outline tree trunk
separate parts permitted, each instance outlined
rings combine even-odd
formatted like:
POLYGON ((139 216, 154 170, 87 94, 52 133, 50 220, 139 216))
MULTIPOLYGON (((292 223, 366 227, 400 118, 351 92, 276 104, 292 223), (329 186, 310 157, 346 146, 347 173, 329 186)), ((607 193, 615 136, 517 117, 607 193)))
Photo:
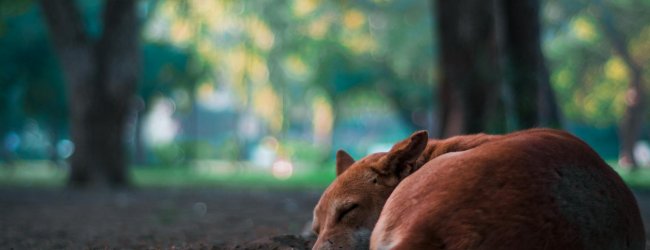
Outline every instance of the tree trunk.
POLYGON ((542 126, 560 127, 560 115, 550 83, 541 47, 539 11, 540 5, 539 0, 467 0, 455 1, 437 0, 437 11, 438 15, 441 63, 440 97, 440 136, 444 137, 460 134, 482 132, 502 132, 507 128, 513 130, 542 126), (502 79, 506 84, 501 86, 502 79))
POLYGON ((116 187, 128 185, 125 149, 125 137, 126 121, 132 105, 139 71, 138 36, 138 23, 135 10, 137 1, 125 0, 106 1, 103 16, 103 33, 99 41, 91 41, 85 32, 79 11, 74 5, 74 1, 64 0, 41 0, 42 10, 46 18, 52 40, 57 51, 66 82, 70 113, 71 135, 75 150, 71 158, 71 171, 69 181, 70 186, 109 186, 116 187))
POLYGON ((496 114, 500 94, 498 53, 495 17, 496 0, 477 0, 455 1, 437 0, 437 10, 441 60, 439 64, 441 68, 439 94, 440 102, 440 137, 447 137, 460 134, 481 132, 494 129, 491 125, 504 123, 495 120, 496 114))
POLYGON ((640 69, 638 68, 634 69, 628 66, 632 75, 630 86, 626 94, 626 109, 619 126, 620 147, 619 156, 619 162, 621 166, 630 168, 634 171, 638 166, 638 165, 634 156, 634 146, 640 137, 643 124, 643 116, 645 112, 645 94, 642 82, 643 82, 640 69))
POLYGON ((544 57, 541 49, 539 12, 540 4, 539 0, 504 0, 502 4, 505 24, 505 51, 508 55, 507 69, 506 73, 508 85, 512 88, 514 109, 517 120, 515 129, 524 129, 538 126, 555 127, 560 127, 560 119, 555 97, 550 84, 544 57))
POLYGON ((135 113, 133 120, 134 124, 133 138, 134 158, 134 163, 139 165, 143 165, 147 163, 146 150, 144 142, 143 133, 144 117, 145 111, 144 106, 144 102, 140 99, 138 106, 140 107, 135 113))

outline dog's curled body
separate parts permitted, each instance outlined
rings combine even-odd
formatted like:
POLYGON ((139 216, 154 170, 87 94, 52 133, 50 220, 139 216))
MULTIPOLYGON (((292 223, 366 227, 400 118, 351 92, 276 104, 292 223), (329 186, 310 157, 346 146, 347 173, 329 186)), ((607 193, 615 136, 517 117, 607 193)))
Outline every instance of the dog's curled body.
POLYGON ((645 249, 645 234, 639 211, 634 196, 615 172, 586 144, 568 133, 546 129, 535 129, 493 138, 467 150, 434 157, 398 185, 387 200, 372 233, 370 244, 370 249, 645 249))

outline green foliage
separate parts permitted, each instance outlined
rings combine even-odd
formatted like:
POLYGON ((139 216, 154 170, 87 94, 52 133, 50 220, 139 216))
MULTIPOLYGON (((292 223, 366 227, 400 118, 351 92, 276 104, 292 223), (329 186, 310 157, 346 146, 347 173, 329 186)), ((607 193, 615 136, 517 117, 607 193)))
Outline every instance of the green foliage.
POLYGON ((60 133, 64 131, 66 124, 67 111, 64 85, 61 73, 58 67, 54 53, 48 41, 46 29, 40 14, 31 1, 17 1, 11 4, 2 2, 3 10, 0 17, 0 23, 2 27, 0 34, 0 92, 0 110, 0 134, 4 134, 8 130, 20 129, 27 117, 37 120, 51 129, 60 133))
POLYGON ((281 150, 287 155, 291 156, 291 158, 296 164, 305 165, 309 165, 303 167, 308 167, 315 168, 314 164, 318 165, 322 164, 325 165, 322 167, 328 167, 333 168, 334 165, 323 164, 326 163, 330 156, 329 152, 331 151, 327 148, 307 142, 303 141, 294 141, 293 140, 281 144, 281 150))
MULTIPOLYGON (((264 109, 246 101, 259 95, 262 87, 271 86, 273 93, 281 102, 266 119, 270 120, 280 116, 287 118, 282 120, 281 131, 293 127, 291 116, 297 109, 311 104, 313 95, 303 95, 309 92, 326 93, 334 108, 339 106, 339 95, 352 91, 361 90, 379 93, 385 101, 399 106, 396 111, 403 112, 406 123, 418 127, 411 119, 411 110, 431 111, 434 107, 432 99, 433 59, 432 24, 429 3, 421 1, 368 2, 343 4, 326 1, 244 1, 218 2, 203 6, 196 1, 160 1, 158 12, 153 15, 145 29, 145 37, 149 40, 185 48, 200 62, 208 65, 214 77, 205 77, 206 82, 227 89, 234 89, 242 109, 264 109), (214 13, 205 11, 210 8, 214 13)), ((268 121, 271 132, 275 131, 273 121, 268 121)))
POLYGON ((650 53, 650 47, 645 45, 650 32, 650 16, 647 12, 648 1, 620 0, 610 0, 598 2, 556 0, 547 2, 543 12, 546 28, 544 48, 550 63, 551 80, 558 97, 559 103, 568 121, 603 127, 616 125, 624 113, 626 90, 630 83, 630 70, 613 48, 599 20, 598 12, 603 10, 609 12, 614 18, 613 23, 625 42, 635 61, 640 64, 645 73, 644 78, 649 79, 650 57, 644 56, 650 53))
MULTIPOLYGON (((143 99, 147 110, 151 107, 150 103, 158 96, 163 96, 172 97, 175 91, 181 90, 191 93, 193 87, 200 77, 201 74, 192 69, 192 61, 193 59, 189 53, 179 48, 172 45, 152 42, 144 44, 143 49, 143 67, 141 80, 138 93, 143 99)), ((182 110, 189 109, 189 104, 179 107, 182 110)))
MULTIPOLYGON (((190 112, 203 91, 224 91, 233 102, 230 113, 251 114, 265 121, 261 131, 279 139, 281 153, 297 162, 329 168, 324 162, 332 157, 332 145, 316 145, 309 139, 295 139, 294 132, 313 129, 314 101, 322 100, 332 113, 329 136, 342 127, 360 128, 371 116, 385 118, 386 113, 396 114, 406 129, 397 126, 381 139, 394 141, 403 136, 404 131, 425 128, 427 124, 412 118, 432 114, 436 106, 436 25, 429 1, 408 0, 390 1, 349 1, 345 2, 308 0, 212 1, 149 0, 144 2, 142 45, 143 68, 138 90, 143 106, 140 111, 147 112, 153 99, 164 96, 173 99, 179 113, 190 112)), ((629 83, 629 70, 612 48, 599 25, 594 3, 585 1, 549 0, 543 6, 544 50, 548 59, 552 84, 567 121, 609 129, 618 122, 624 110, 625 91, 629 83)), ((64 81, 42 17, 35 0, 0 1, 0 136, 9 131, 20 131, 29 119, 36 120, 41 126, 65 136, 68 109, 64 81)), ((650 2, 637 0, 604 0, 603 4, 615 18, 616 27, 625 37, 626 44, 637 62, 643 66, 645 79, 650 79, 650 14, 650 2)), ((167 166, 182 166, 190 158, 240 161, 250 147, 234 134, 229 139, 207 142, 188 139, 152 149, 154 163, 167 166)), ((103 0, 78 1, 87 31, 93 37, 99 37, 103 0)), ((616 143, 596 142, 611 145, 604 150, 613 153, 616 143)), ((356 141, 359 153, 366 149, 362 142, 356 141)))
MULTIPOLYGON (((20 130, 26 118, 35 119, 57 133, 65 133, 67 126, 67 100, 64 81, 55 53, 51 45, 43 18, 36 4, 32 1, 14 1, 0 3, 0 89, 0 135, 9 130, 20 130)), ((190 68, 191 59, 187 53, 173 46, 166 44, 147 43, 143 45, 144 64, 139 92, 146 104, 157 94, 171 96, 174 89, 190 87, 198 77, 190 68)), ((99 35, 101 26, 99 16, 102 1, 81 1, 81 8, 86 27, 91 34, 99 35)))
POLYGON ((243 152, 241 152, 241 142, 236 139, 238 138, 228 137, 221 145, 215 146, 205 142, 199 142, 195 145, 197 148, 197 158, 204 159, 219 159, 233 162, 238 161, 243 152))
POLYGON ((185 156, 185 152, 182 147, 178 144, 168 144, 166 145, 161 145, 157 146, 152 149, 152 153, 155 158, 153 162, 157 164, 169 166, 175 166, 183 163, 185 156))

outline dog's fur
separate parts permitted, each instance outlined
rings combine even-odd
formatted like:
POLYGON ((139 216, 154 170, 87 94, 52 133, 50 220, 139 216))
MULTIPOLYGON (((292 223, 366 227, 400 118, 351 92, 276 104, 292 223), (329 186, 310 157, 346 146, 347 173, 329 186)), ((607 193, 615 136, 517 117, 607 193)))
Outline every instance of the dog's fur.
POLYGON ((426 131, 418 131, 406 139, 394 145, 389 152, 372 154, 356 162, 346 151, 338 150, 336 157, 336 170, 337 178, 325 191, 314 211, 313 230, 319 237, 313 249, 337 249, 341 247, 348 249, 364 249, 368 247, 370 234, 386 201, 399 182, 431 159, 448 152, 461 151, 472 148, 499 136, 494 136, 482 134, 467 136, 458 136, 443 141, 437 140, 429 140, 426 131))
POLYGON ((398 143, 387 153, 371 154, 356 163, 344 150, 337 153, 337 178, 324 193, 314 211, 313 229, 319 235, 313 249, 366 249, 369 245, 373 249, 643 249, 645 242, 644 231, 635 199, 616 173, 592 150, 583 142, 567 133, 548 129, 534 129, 502 136, 480 134, 455 137, 444 140, 427 140, 426 132, 421 131, 398 143))

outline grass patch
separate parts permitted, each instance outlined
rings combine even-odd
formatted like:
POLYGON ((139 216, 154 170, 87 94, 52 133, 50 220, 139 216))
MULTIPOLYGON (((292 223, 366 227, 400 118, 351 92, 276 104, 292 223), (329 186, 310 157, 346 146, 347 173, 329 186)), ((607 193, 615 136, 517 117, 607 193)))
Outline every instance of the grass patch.
POLYGON ((25 187, 59 187, 63 186, 67 177, 67 171, 57 166, 49 161, 22 161, 10 166, 4 165, 0 165, 0 186, 25 187))
POLYGON ((606 162, 619 174, 629 187, 636 189, 650 190, 650 168, 641 168, 634 171, 620 167, 615 160, 611 160, 606 162))
MULTIPOLYGON (((312 167, 293 172, 291 176, 285 179, 276 178, 269 169, 257 169, 247 166, 232 164, 219 163, 215 164, 200 164, 196 166, 134 166, 129 169, 131 180, 135 187, 149 188, 166 187, 191 188, 202 187, 217 187, 262 189, 267 188, 294 189, 323 189, 328 186, 335 177, 334 168, 332 167, 325 170, 312 167)), ((0 187, 64 187, 68 171, 47 161, 21 161, 12 166, 0 165, 0 187)), ((609 163, 631 188, 638 189, 650 190, 650 169, 644 168, 632 172, 617 165, 616 161, 610 159, 609 163)))
MULTIPOLYGON (((297 170, 285 178, 276 178, 269 169, 257 169, 246 166, 220 163, 216 168, 209 168, 198 166, 134 166, 129 169, 131 181, 135 187, 149 188, 154 187, 176 187, 180 188, 211 187, 250 188, 315 189, 324 189, 335 177, 334 168, 328 168, 329 171, 312 168, 297 170)), ((67 170, 45 161, 27 161, 18 162, 12 166, 0 165, 0 187, 64 187, 66 182, 67 170)))
POLYGON ((224 172, 214 172, 202 171, 195 169, 183 167, 142 167, 131 170, 131 176, 134 184, 139 187, 221 187, 246 188, 302 188, 321 189, 327 186, 334 178, 334 171, 329 172, 316 170, 308 170, 296 173, 285 179, 276 178, 270 171, 245 169, 241 169, 224 172))

